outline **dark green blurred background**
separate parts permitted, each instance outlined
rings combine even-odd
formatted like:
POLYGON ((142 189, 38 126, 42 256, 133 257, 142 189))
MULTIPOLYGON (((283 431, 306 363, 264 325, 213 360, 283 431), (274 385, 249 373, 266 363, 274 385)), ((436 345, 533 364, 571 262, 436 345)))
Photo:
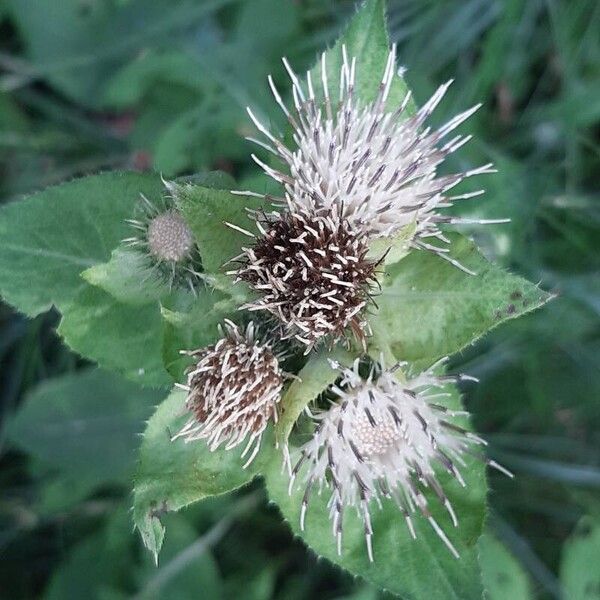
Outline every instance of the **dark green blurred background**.
MULTIPOLYGON (((560 296, 540 311, 503 327, 454 360, 453 367, 481 378, 481 385, 465 389, 465 400, 479 430, 490 440, 491 454, 517 474, 515 481, 491 474, 490 526, 529 573, 536 597, 560 598, 561 554, 578 521, 587 514, 586 527, 600 521, 600 168, 600 2, 593 0, 389 0, 389 27, 406 77, 420 104, 448 77, 456 80, 436 117, 438 122, 479 101, 485 104, 467 126, 476 138, 455 157, 453 166, 494 161, 500 173, 486 178, 487 195, 466 206, 476 216, 511 217, 511 224, 472 232, 488 256, 560 296)), ((227 170, 240 180, 253 175, 246 104, 268 118, 280 119, 265 82, 268 73, 285 82, 279 57, 284 53, 299 70, 309 67, 321 49, 333 41, 353 9, 352 0, 0 0, 0 194, 4 202, 66 179, 107 169, 155 169, 168 177, 212 169, 227 170)), ((168 535, 159 570, 154 568, 133 531, 128 508, 138 435, 160 394, 139 400, 100 394, 92 372, 73 398, 60 392, 74 370, 88 367, 64 347, 53 331, 59 317, 52 313, 30 321, 1 305, 0 309, 0 599, 243 598, 253 599, 377 598, 377 592, 312 556, 281 522, 276 509, 267 505, 259 483, 233 497, 217 498, 167 519, 168 535)), ((577 598, 600 598, 600 586, 591 582, 577 598)))

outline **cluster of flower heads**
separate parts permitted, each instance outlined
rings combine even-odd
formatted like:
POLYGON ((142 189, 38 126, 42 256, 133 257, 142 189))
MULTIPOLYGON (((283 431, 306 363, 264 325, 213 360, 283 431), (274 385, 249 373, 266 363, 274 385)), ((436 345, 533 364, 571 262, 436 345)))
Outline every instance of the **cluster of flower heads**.
MULTIPOLYGON (((277 157, 287 168, 287 173, 268 165, 253 155, 255 161, 268 175, 284 187, 284 198, 273 199, 291 214, 307 214, 314 218, 333 218, 350 230, 369 239, 391 238, 407 227, 414 227, 413 248, 428 250, 469 272, 449 256, 449 241, 440 228, 441 224, 498 223, 506 220, 471 220, 440 214, 439 209, 450 207, 455 201, 479 196, 484 190, 455 195, 448 193, 463 180, 477 175, 495 172, 491 164, 454 174, 440 175, 436 172, 444 159, 471 139, 471 135, 449 135, 478 109, 477 105, 459 114, 434 131, 424 125, 444 96, 451 82, 442 85, 415 114, 410 111, 410 92, 399 106, 387 107, 395 73, 395 46, 390 52, 377 95, 373 101, 363 104, 356 94, 356 59, 348 60, 346 49, 342 47, 343 60, 339 80, 339 98, 335 103, 331 97, 326 55, 322 55, 320 73, 323 101, 318 101, 310 71, 306 75, 306 90, 285 59, 284 63, 292 82, 294 110, 284 104, 271 76, 269 82, 276 101, 293 129, 294 150, 290 149, 264 126, 249 109, 249 116, 267 141, 251 139, 277 157)), ((236 193, 257 196, 254 192, 242 191, 236 193)))
MULTIPOLYGON (((470 273, 449 255, 449 241, 440 228, 441 224, 469 222, 439 213, 456 200, 478 196, 481 191, 451 196, 448 192, 466 177, 492 172, 491 165, 452 175, 437 175, 438 165, 471 138, 460 134, 448 139, 449 134, 479 108, 475 106, 434 131, 424 125, 450 85, 444 84, 421 109, 412 114, 408 94, 400 106, 387 108, 395 71, 395 48, 391 49, 376 98, 364 105, 355 93, 356 63, 344 49, 337 100, 332 98, 325 54, 320 65, 321 100, 317 100, 310 72, 306 75, 306 89, 284 59, 292 84, 294 109, 286 107, 270 76, 268 80, 277 102, 292 126, 295 149, 290 149, 248 112, 266 141, 253 140, 274 154, 286 168, 281 171, 252 156, 268 175, 284 187, 281 199, 241 190, 236 194, 261 197, 273 205, 273 211, 254 212, 257 234, 233 226, 252 239, 232 261, 237 267, 229 272, 256 292, 254 298, 241 309, 266 313, 277 322, 276 330, 261 335, 252 321, 243 330, 228 320, 217 344, 188 353, 195 361, 187 372, 186 393, 190 420, 176 436, 189 441, 204 439, 211 450, 247 444, 242 454, 248 466, 259 450, 261 438, 269 423, 277 421, 279 404, 287 375, 281 367, 283 356, 274 348, 282 339, 301 344, 307 354, 324 339, 333 344, 351 332, 362 345, 364 356, 348 368, 332 364, 340 373, 336 383, 327 392, 327 407, 318 406, 308 413, 314 422, 314 435, 293 456, 287 447, 283 450, 290 475, 290 494, 296 485, 304 486, 301 513, 302 528, 313 489, 330 490, 329 507, 333 533, 341 553, 345 509, 355 508, 363 521, 369 559, 373 560, 371 507, 391 499, 403 514, 410 534, 416 538, 415 515, 423 516, 455 557, 459 554, 430 511, 426 488, 432 491, 457 526, 457 518, 437 475, 443 471, 463 485, 464 456, 473 455, 508 474, 500 465, 484 458, 478 447, 486 442, 459 424, 467 413, 447 409, 442 398, 449 395, 443 387, 459 378, 436 375, 439 363, 407 381, 400 379, 397 365, 390 368, 368 357, 369 324, 365 312, 377 283, 377 269, 383 257, 373 257, 368 248, 374 239, 392 239, 411 229, 410 247, 430 251, 470 273)), ((185 235, 171 256, 184 254, 185 235)), ((152 246, 152 233, 147 226, 147 243, 152 246)))

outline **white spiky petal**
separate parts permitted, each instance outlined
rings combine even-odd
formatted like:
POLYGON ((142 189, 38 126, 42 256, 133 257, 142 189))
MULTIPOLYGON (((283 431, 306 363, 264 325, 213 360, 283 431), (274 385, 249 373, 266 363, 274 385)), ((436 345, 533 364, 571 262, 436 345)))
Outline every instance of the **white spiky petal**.
MULTIPOLYGON (((457 135, 448 140, 448 135, 478 109, 479 104, 456 116, 435 131, 423 126, 443 97, 451 82, 442 85, 416 114, 409 114, 410 94, 406 95, 400 106, 388 106, 388 99, 395 74, 395 47, 389 54, 377 97, 370 103, 362 103, 355 93, 356 59, 349 60, 344 47, 341 72, 336 75, 335 88, 339 87, 339 101, 333 106, 325 54, 321 61, 322 97, 317 98, 309 72, 305 89, 284 58, 284 63, 292 81, 294 109, 288 110, 270 77, 269 82, 276 101, 293 127, 294 149, 289 149, 258 120, 249 108, 248 113, 267 142, 251 139, 277 156, 286 166, 288 172, 282 172, 253 157, 268 175, 284 186, 284 202, 292 213, 300 209, 316 214, 327 214, 344 219, 373 238, 391 237, 408 225, 416 227, 412 247, 433 251, 451 261, 446 247, 428 243, 433 238, 444 244, 450 243, 438 226, 443 223, 463 223, 472 221, 440 214, 439 209, 451 206, 453 201, 478 196, 483 190, 455 196, 448 195, 449 191, 465 178, 494 171, 490 163, 466 172, 438 176, 437 169, 445 158, 469 140, 471 136, 457 135)), ((474 221, 480 224, 501 221, 474 221)))
MULTIPOLYGON (((459 469, 464 466, 463 454, 476 454, 472 447, 486 443, 482 439, 456 423, 457 417, 464 417, 466 412, 446 409, 440 399, 449 394, 442 388, 456 378, 435 376, 434 371, 440 363, 418 376, 402 384, 393 368, 376 374, 372 368, 369 378, 363 379, 359 373, 360 362, 358 358, 352 368, 342 369, 341 380, 332 390, 336 398, 329 409, 316 411, 313 416, 317 424, 313 437, 300 450, 300 456, 291 472, 290 493, 299 474, 303 474, 305 489, 302 504, 300 528, 304 528, 304 520, 313 488, 330 490, 329 507, 334 536, 341 554, 344 512, 347 507, 355 508, 363 521, 369 559, 373 561, 371 510, 373 503, 381 506, 382 501, 394 501, 403 515, 412 538, 417 537, 412 519, 419 514, 426 519, 453 555, 458 558, 458 552, 442 528, 430 513, 424 489, 429 488, 446 509, 453 524, 457 526, 458 522, 451 504, 444 492, 436 474, 441 470, 447 472, 461 484, 466 485, 459 469)), ((508 473, 493 461, 485 460, 488 464, 508 473)))
POLYGON ((277 420, 277 404, 280 400, 284 377, 277 357, 270 346, 257 339, 255 327, 251 321, 243 332, 232 322, 226 320, 224 335, 215 345, 187 353, 198 361, 187 372, 187 385, 179 386, 187 392, 186 406, 193 415, 186 424, 173 438, 183 437, 186 442, 205 440, 210 450, 214 451, 222 445, 228 450, 248 441, 242 456, 250 455, 244 467, 253 460, 259 450, 261 438, 269 422, 277 420))

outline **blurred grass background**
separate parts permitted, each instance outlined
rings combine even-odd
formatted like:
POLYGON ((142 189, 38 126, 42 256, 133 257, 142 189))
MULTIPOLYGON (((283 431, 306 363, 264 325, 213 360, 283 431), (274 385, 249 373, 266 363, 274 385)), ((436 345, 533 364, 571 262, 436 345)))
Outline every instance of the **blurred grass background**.
MULTIPOLYGON (((587 537, 600 520, 600 196, 600 3, 594 0, 388 0, 389 27, 408 81, 420 103, 451 76, 456 80, 436 117, 438 122, 481 100, 485 105, 467 125, 476 138, 454 158, 454 168, 494 161, 500 174, 485 178, 486 196, 465 207, 476 216, 511 217, 511 224, 472 232, 488 256, 558 294, 558 298, 539 312, 502 327, 454 360, 453 367, 481 378, 481 384, 465 389, 465 400, 478 428, 490 441, 490 453, 518 475, 513 481, 491 474, 490 525, 527 571, 535 597, 560 599, 565 578, 564 547, 580 521, 576 536, 587 537)), ((155 169, 168 177, 219 168, 240 179, 252 176, 246 104, 274 120, 279 118, 265 82, 268 72, 284 82, 280 56, 285 53, 298 70, 309 67, 320 50, 333 41, 355 6, 351 0, 5 0, 0 3, 0 194, 4 202, 60 181, 105 169, 155 169)), ((259 483, 232 497, 217 498, 168 518, 167 543, 157 570, 132 531, 128 508, 137 437, 159 396, 101 396, 92 371, 77 379, 79 390, 67 385, 74 371, 88 367, 61 344, 53 330, 59 317, 51 313, 30 321, 1 305, 0 309, 0 598, 100 598, 282 598, 377 598, 375 591, 317 559, 293 538, 273 507, 268 507, 259 483)), ((600 598, 600 580, 588 581, 577 598, 600 598)), ((595 569, 582 563, 570 579, 590 577, 595 569)), ((589 565, 600 563, 588 550, 589 565)))

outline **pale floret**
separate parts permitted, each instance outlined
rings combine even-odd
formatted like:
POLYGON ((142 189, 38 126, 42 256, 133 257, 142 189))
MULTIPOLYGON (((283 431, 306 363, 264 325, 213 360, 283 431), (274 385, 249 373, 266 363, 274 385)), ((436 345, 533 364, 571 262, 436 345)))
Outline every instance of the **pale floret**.
POLYGON ((147 234, 148 236, 148 245, 150 252, 160 260, 171 261, 178 262, 184 260, 190 256, 194 247, 194 239, 191 231, 178 211, 171 209, 155 217, 149 222, 147 234))

